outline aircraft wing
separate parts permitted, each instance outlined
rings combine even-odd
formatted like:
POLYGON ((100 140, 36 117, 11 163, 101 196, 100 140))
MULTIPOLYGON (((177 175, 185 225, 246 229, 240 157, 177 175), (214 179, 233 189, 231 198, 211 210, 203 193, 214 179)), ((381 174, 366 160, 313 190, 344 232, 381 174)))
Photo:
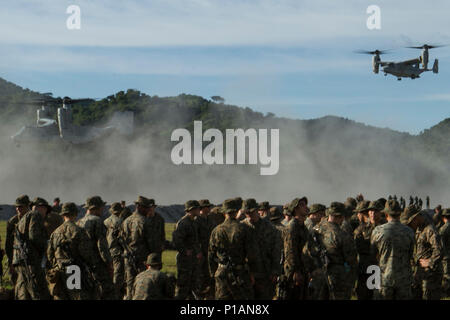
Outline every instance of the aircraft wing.
POLYGON ((418 64, 420 63, 420 59, 418 58, 409 60, 405 61, 399 62, 396 64, 411 65, 418 64))

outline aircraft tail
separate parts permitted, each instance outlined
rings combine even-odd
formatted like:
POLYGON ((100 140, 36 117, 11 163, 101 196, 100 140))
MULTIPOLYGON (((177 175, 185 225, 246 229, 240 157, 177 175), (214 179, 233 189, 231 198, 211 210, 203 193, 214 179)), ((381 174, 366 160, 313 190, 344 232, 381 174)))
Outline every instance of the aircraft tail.
POLYGON ((433 65, 432 72, 433 70, 433 73, 437 74, 438 72, 438 59, 435 59, 435 61, 433 65))

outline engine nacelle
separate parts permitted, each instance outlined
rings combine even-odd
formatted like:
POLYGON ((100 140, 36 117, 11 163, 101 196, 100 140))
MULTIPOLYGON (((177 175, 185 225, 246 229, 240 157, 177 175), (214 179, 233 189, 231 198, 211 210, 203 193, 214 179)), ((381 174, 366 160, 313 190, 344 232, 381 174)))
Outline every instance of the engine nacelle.
POLYGON ((422 53, 421 60, 422 64, 424 69, 427 69, 429 60, 429 53, 427 48, 425 48, 422 53))
POLYGON ((380 73, 379 72, 380 59, 379 55, 374 55, 372 59, 373 71, 376 74, 380 73))

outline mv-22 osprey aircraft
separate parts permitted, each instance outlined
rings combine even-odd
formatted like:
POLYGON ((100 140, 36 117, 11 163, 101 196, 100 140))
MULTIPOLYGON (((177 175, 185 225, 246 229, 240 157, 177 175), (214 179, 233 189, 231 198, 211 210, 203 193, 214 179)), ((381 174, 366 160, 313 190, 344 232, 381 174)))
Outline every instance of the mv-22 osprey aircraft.
POLYGON ((397 80, 401 80, 402 77, 411 79, 420 78, 420 74, 427 71, 433 71, 436 75, 438 72, 438 59, 435 59, 432 69, 428 69, 429 55, 428 50, 434 48, 442 47, 442 45, 430 45, 424 44, 423 46, 411 47, 406 48, 422 49, 422 55, 418 58, 413 59, 399 62, 393 62, 381 61, 380 55, 386 53, 386 51, 377 50, 373 51, 365 51, 361 50, 355 52, 358 53, 369 54, 373 55, 372 62, 373 68, 373 72, 377 75, 379 72, 379 67, 382 66, 383 68, 384 75, 390 74, 397 77, 397 80), (422 64, 422 68, 420 68, 420 64, 422 64))

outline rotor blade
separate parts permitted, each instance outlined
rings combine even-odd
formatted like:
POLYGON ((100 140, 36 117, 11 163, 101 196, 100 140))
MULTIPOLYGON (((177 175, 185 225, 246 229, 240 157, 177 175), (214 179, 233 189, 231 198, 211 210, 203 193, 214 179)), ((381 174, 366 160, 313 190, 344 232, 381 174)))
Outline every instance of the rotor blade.
POLYGON ((389 50, 379 50, 377 49, 373 51, 362 50, 358 50, 354 51, 355 53, 366 54, 372 54, 370 55, 379 54, 387 54, 389 50))
POLYGON ((430 49, 442 47, 449 46, 447 45, 431 45, 425 44, 421 46, 409 46, 405 48, 421 49, 423 49, 427 48, 430 49))

